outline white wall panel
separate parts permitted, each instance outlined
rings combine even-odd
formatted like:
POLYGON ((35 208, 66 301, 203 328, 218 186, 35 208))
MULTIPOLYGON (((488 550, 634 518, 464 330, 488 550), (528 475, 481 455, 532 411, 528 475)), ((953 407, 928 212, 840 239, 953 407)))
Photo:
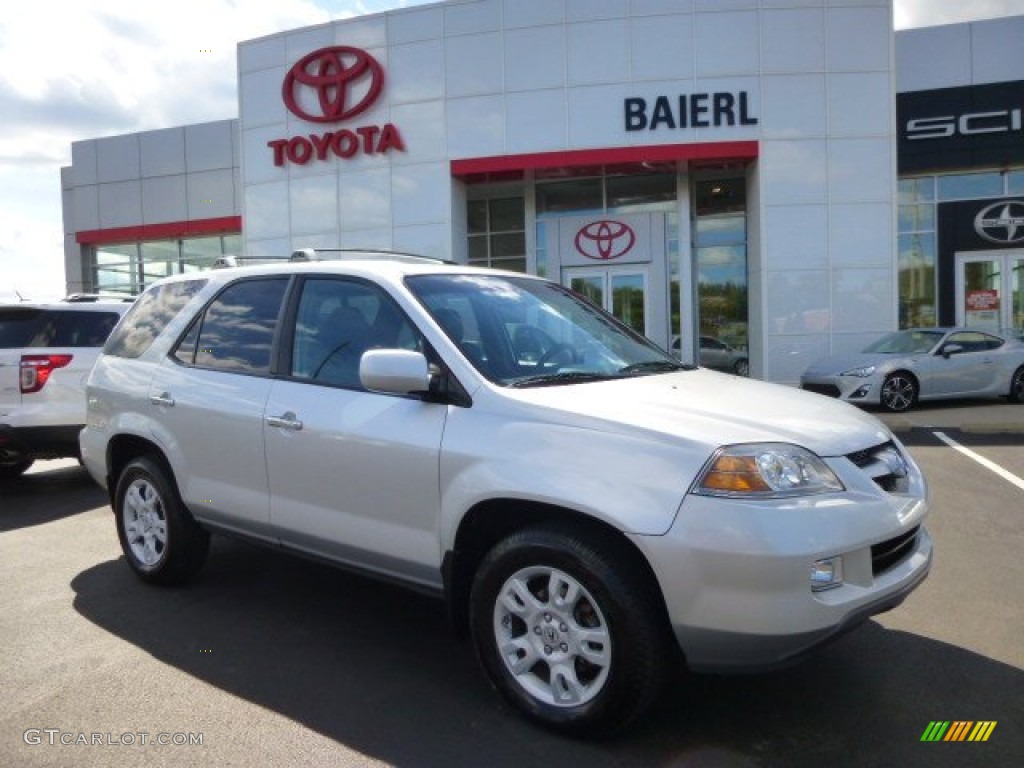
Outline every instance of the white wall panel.
POLYGON ((136 226, 142 221, 142 207, 141 180, 137 178, 135 180, 101 184, 99 186, 99 208, 100 214, 99 229, 136 226))
POLYGON ((831 202, 892 202, 894 180, 893 171, 894 166, 892 154, 894 148, 889 138, 865 139, 834 139, 829 142, 828 151, 829 183, 829 198, 831 202))
POLYGON ((724 93, 737 94, 743 92, 748 93, 748 117, 758 118, 758 124, 741 125, 740 104, 735 102, 731 113, 734 120, 734 125, 713 126, 714 110, 712 100, 708 100, 708 112, 702 116, 705 120, 711 123, 711 127, 700 127, 695 130, 696 138, 698 142, 756 140, 761 136, 760 118, 761 112, 760 85, 759 77, 746 77, 714 78, 702 78, 697 80, 693 87, 694 93, 724 93))
POLYGON ((631 80, 675 79, 683 80, 694 76, 693 19, 691 15, 666 16, 635 18, 630 23, 629 49, 631 58, 631 80))
POLYGON ((398 167, 392 168, 392 222, 395 227, 424 223, 445 222, 450 221, 450 196, 448 192, 451 181, 450 171, 447 163, 432 164, 398 167))
POLYGON ((100 139, 96 140, 97 152, 97 179, 99 183, 122 181, 140 178, 140 158, 139 137, 137 133, 100 139))
POLYGON ((142 223, 147 224, 186 221, 189 217, 185 174, 145 178, 141 181, 142 198, 142 223))
POLYGON ((429 41, 391 47, 388 56, 388 98, 392 104, 444 98, 444 55, 441 40, 429 41))
POLYGON ((617 20, 577 23, 568 27, 568 82, 574 85, 623 82, 627 79, 629 67, 629 52, 626 44, 628 27, 626 20, 617 20))
POLYGON ((888 70, 890 61, 891 11, 887 8, 878 7, 844 8, 830 8, 826 13, 826 27, 827 65, 830 71, 861 71, 888 70))
POLYGON ((368 229, 352 231, 342 231, 340 235, 339 248, 356 248, 386 250, 393 248, 393 238, 392 227, 382 229, 368 229))
POLYGON ((699 12, 704 11, 718 11, 733 10, 756 9, 758 6, 758 0, 695 0, 695 10, 699 12))
POLYGON ((967 85, 971 84, 971 38, 967 25, 947 25, 937 27, 903 30, 896 34, 895 53, 896 88, 898 92, 924 90, 967 85))
POLYGON ((696 18, 696 73, 698 77, 708 77, 755 73, 759 67, 759 39, 758 16, 756 12, 740 11, 734 12, 697 13, 696 18))
POLYGON ((832 206, 831 214, 832 222, 829 232, 829 253, 833 267, 887 267, 893 264, 893 205, 885 203, 862 203, 858 204, 837 204, 832 206))
POLYGON ((334 45, 334 27, 328 24, 294 32, 290 32, 285 35, 286 49, 286 59, 285 64, 288 69, 304 56, 319 49, 334 45))
POLYGON ((598 147, 617 146, 624 143, 624 123, 623 104, 626 97, 632 93, 628 85, 604 85, 587 87, 571 88, 568 92, 569 124, 569 144, 573 147, 598 147))
POLYGON ((366 49, 381 48, 388 43, 386 17, 382 15, 374 15, 356 19, 348 20, 341 24, 334 25, 335 34, 334 45, 351 46, 366 49))
POLYGON ((289 252, 304 248, 327 249, 338 248, 340 233, 337 229, 314 234, 294 234, 290 240, 290 245, 289 252))
POLYGON ((186 171, 191 172, 228 168, 239 164, 239 149, 236 145, 236 138, 239 124, 237 120, 226 120, 187 126, 184 130, 185 138, 185 155, 186 171))
POLYGON ((392 45, 441 38, 444 34, 444 15, 443 8, 439 5, 426 8, 407 9, 387 15, 388 42, 392 45))
POLYGON ((852 136, 887 135, 891 134, 894 107, 893 96, 889 89, 889 73, 885 72, 867 73, 833 74, 828 79, 829 135, 837 137, 852 136))
POLYGON ((240 105, 242 124, 246 130, 264 125, 285 123, 288 113, 282 98, 281 88, 287 70, 282 66, 247 74, 240 79, 240 105))
POLYGON ((565 85, 567 73, 567 54, 564 28, 559 25, 535 29, 506 32, 504 49, 505 85, 507 91, 535 90, 565 85))
POLYGON ((451 242, 452 234, 450 224, 446 223, 413 226, 395 227, 392 234, 392 246, 396 250, 429 256, 447 258, 451 251, 451 242))
POLYGON ((504 76, 502 36, 496 32, 450 38, 446 41, 445 52, 445 77, 448 99, 464 96, 500 93, 503 87, 504 76))
POLYGON ((826 333, 830 326, 830 297, 829 274, 826 270, 795 270, 769 272, 767 280, 766 310, 768 315, 766 322, 768 332, 778 334, 826 333))
POLYGON ((478 0, 477 2, 462 4, 455 4, 445 7, 445 31, 447 35, 455 35, 472 34, 500 30, 502 9, 501 0, 478 0))
POLYGON ((290 236, 289 227, 289 202, 288 185, 285 181, 247 186, 244 192, 244 208, 243 213, 246 241, 286 238, 290 236))
POLYGON ((287 177, 287 166, 274 166, 273 161, 273 150, 268 146, 268 142, 288 137, 284 123, 243 130, 242 135, 243 154, 245 161, 242 176, 246 185, 282 180, 287 177))
POLYGON ((236 215, 237 208, 234 191, 234 173, 230 168, 187 174, 186 183, 188 202, 188 216, 189 220, 226 217, 236 215))
POLYGON ((186 171, 185 152, 185 130, 181 127, 139 133, 140 149, 140 168, 142 177, 160 176, 174 174, 182 174, 186 171))
POLYGON ((631 0, 632 13, 634 17, 639 16, 651 15, 678 14, 689 14, 693 12, 694 5, 693 0, 631 0))
POLYGON ((567 126, 566 103, 566 92, 562 89, 555 90, 507 94, 506 100, 506 150, 512 154, 559 149, 566 147, 567 126))
POLYGON ((762 258, 769 270, 797 269, 802 270, 827 268, 829 261, 829 210, 825 204, 785 206, 768 205, 763 210, 765 238, 762 258))
POLYGON ((504 25, 506 29, 538 26, 550 24, 561 24, 565 18, 565 0, 504 0, 503 7, 503 13, 504 25))
POLYGON ((765 379, 776 382, 798 385, 800 377, 811 363, 830 353, 829 334, 807 334, 805 335, 783 336, 770 335, 766 338, 764 355, 765 379))
POLYGON ((629 0, 567 0, 566 9, 566 15, 567 21, 572 22, 618 18, 626 17, 629 9, 629 0))
POLYGON ((447 101, 447 138, 449 155, 453 158, 460 158, 490 156, 502 154, 505 148, 505 100, 502 95, 455 99, 447 101))
POLYGON ((774 72, 788 73, 817 72, 823 70, 825 63, 824 11, 820 8, 764 11, 761 16, 760 41, 762 70, 767 73, 774 72))
POLYGON ((265 239, 252 239, 247 237, 244 254, 235 254, 259 258, 278 258, 289 255, 292 251, 290 238, 285 237, 265 239))
POLYGON ((240 75, 263 69, 286 66, 287 60, 287 51, 286 38, 283 34, 273 37, 247 42, 238 47, 238 68, 240 75))
POLYGON ((338 190, 337 177, 333 174, 291 180, 289 187, 290 219, 291 233, 293 237, 300 234, 312 234, 339 230, 338 205, 338 190))
POLYGON ((892 268, 882 269, 852 269, 838 270, 833 273, 832 300, 833 308, 833 329, 837 332, 858 332, 875 331, 879 334, 896 328, 894 283, 892 268))
POLYGON ((784 139, 824 137, 827 127, 827 108, 825 90, 825 74, 808 74, 804 75, 776 75, 766 76, 761 79, 761 136, 766 139, 784 139))
POLYGON ((772 204, 817 204, 827 199, 827 143, 823 140, 803 140, 799 141, 765 141, 761 143, 762 200, 772 204))
POLYGON ((343 174, 339 178, 338 202, 340 217, 340 226, 343 231, 350 231, 366 229, 385 229, 390 227, 392 206, 391 201, 391 170, 384 168, 343 174))
POLYGON ((972 82, 976 84, 1000 82, 1011 82, 1024 79, 1024 16, 1016 16, 1011 18, 981 21, 969 25, 972 36, 972 82))
POLYGON ((97 170, 98 156, 97 141, 93 140, 73 142, 71 146, 72 168, 72 182, 75 186, 90 184, 96 184, 98 180, 97 170))
POLYGON ((392 121, 401 128, 406 147, 406 152, 393 152, 391 158, 395 165, 447 160, 448 154, 446 136, 445 105, 442 100, 397 106, 391 109, 392 121))
POLYGON ((100 229, 99 204, 99 189, 97 185, 76 186, 72 191, 72 213, 75 232, 100 229))

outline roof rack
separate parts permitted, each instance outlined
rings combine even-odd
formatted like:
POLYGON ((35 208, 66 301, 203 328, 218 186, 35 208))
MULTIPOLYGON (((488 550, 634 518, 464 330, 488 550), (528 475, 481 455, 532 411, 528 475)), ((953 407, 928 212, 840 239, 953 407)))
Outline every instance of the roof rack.
POLYGON ((293 262, 313 262, 318 261, 378 259, 383 260, 420 262, 425 261, 435 263, 452 264, 456 262, 439 257, 377 249, 341 248, 303 248, 294 250, 289 260, 293 262))
POLYGON ((134 302, 136 297, 123 294, 74 293, 72 293, 61 299, 62 302, 71 303, 116 302, 134 302))
POLYGON ((224 255, 215 259, 211 267, 213 269, 220 269, 251 265, 278 263, 289 261, 288 257, 251 257, 232 255, 224 255))

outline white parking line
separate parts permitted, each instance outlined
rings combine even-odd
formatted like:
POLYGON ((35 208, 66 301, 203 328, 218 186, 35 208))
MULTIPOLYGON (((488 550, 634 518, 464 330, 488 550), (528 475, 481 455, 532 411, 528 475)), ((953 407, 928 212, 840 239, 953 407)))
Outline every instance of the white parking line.
POLYGON ((959 444, 941 432, 936 431, 932 433, 950 447, 978 463, 1009 482, 1024 491, 1024 480, 995 463, 984 457, 959 444))

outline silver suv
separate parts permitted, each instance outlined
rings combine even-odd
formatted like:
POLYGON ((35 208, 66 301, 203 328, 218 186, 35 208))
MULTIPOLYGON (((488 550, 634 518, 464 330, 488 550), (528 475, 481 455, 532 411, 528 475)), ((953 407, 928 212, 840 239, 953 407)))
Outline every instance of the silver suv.
POLYGON ((210 532, 229 533, 433 592, 445 600, 458 627, 468 630, 489 681, 522 712, 547 725, 574 732, 604 732, 633 721, 655 700, 680 652, 693 670, 741 670, 782 665, 873 614, 895 607, 927 576, 932 554, 925 480, 897 439, 876 418, 828 398, 713 371, 689 368, 581 298, 554 283, 524 275, 369 254, 341 261, 269 265, 171 277, 145 293, 111 338, 88 380, 89 412, 81 442, 84 465, 110 491, 116 528, 127 562, 144 581, 175 584, 191 577, 206 559, 210 532))
POLYGON ((130 305, 122 300, 102 300, 95 296, 76 295, 58 303, 23 303, 0 306, 0 482, 21 475, 38 458, 59 458, 79 455, 78 434, 85 422, 85 379, 110 332, 130 305))

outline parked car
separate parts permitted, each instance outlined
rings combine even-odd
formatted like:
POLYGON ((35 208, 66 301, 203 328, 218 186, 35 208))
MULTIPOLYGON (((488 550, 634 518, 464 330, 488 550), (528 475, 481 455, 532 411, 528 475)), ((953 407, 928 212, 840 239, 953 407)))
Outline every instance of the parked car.
POLYGON ((1024 343, 1018 340, 965 328, 913 328, 888 334, 867 347, 859 354, 825 358, 812 364, 801 377, 801 388, 854 403, 879 405, 893 412, 906 411, 920 401, 983 396, 1003 396, 1014 402, 1024 402, 1024 343))
MULTIPOLYGON (((700 335, 699 340, 699 364, 703 367, 743 376, 749 376, 749 363, 747 354, 712 336, 700 335)), ((681 351, 681 337, 675 336, 672 343, 672 352, 674 356, 680 357, 681 351)))
POLYGON ((695 670, 750 670, 786 664, 833 636, 901 602, 927 576, 932 554, 925 478, 897 439, 878 419, 849 406, 788 388, 686 366, 560 285, 530 276, 394 256, 355 254, 340 261, 256 266, 169 277, 146 292, 111 337, 88 379, 88 422, 80 437, 84 464, 110 492, 116 529, 127 563, 143 581, 171 585, 189 579, 207 558, 209 535, 223 532, 402 583, 443 597, 457 627, 468 631, 488 679, 515 707, 541 723, 570 732, 606 732, 634 721, 654 702, 680 652, 695 670))
POLYGON ((85 379, 110 331, 130 305, 121 300, 102 300, 98 297, 78 295, 60 302, 7 304, 0 306, 0 482, 18 476, 28 469, 36 459, 78 456, 78 434, 85 422, 85 379))

